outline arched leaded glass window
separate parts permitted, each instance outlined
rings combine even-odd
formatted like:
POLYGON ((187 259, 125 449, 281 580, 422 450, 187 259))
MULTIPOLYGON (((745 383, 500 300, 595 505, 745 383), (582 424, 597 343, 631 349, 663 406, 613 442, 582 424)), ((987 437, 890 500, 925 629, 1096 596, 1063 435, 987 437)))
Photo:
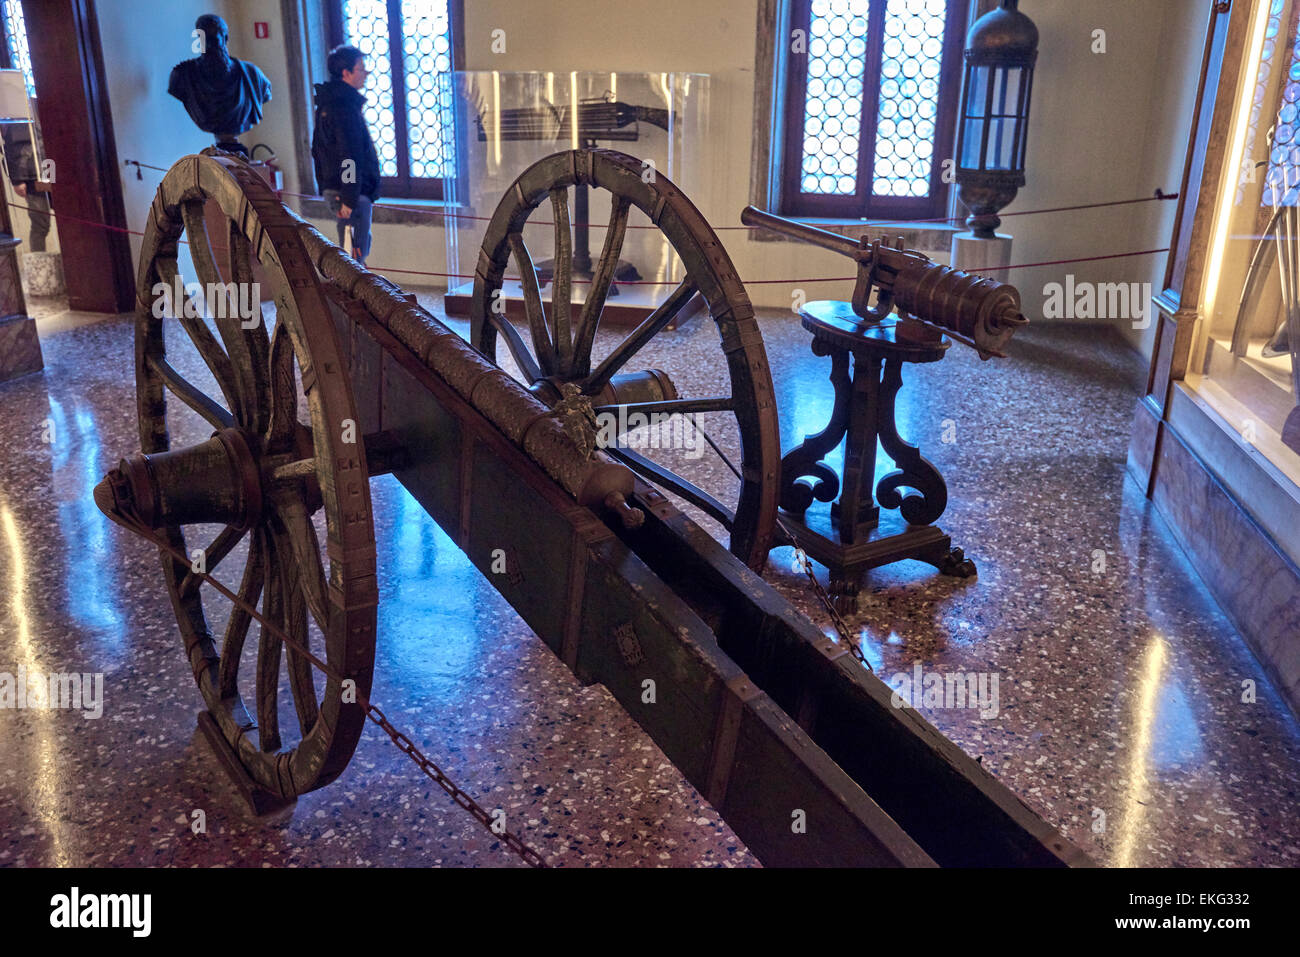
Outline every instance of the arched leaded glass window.
POLYGON ((331 44, 353 44, 365 54, 371 78, 364 92, 369 102, 364 113, 379 156, 384 193, 389 196, 442 199, 446 194, 446 185, 456 174, 455 100, 451 73, 458 68, 457 35, 461 28, 454 0, 332 0, 331 44))
POLYGON ((961 60, 968 6, 967 0, 793 0, 785 90, 781 212, 790 215, 915 219, 944 215, 953 165, 944 163, 951 155, 961 78, 961 60))
POLYGON ((0 14, 3 18, 4 50, 3 67, 10 69, 17 69, 22 72, 26 82, 28 96, 34 98, 36 94, 24 16, 20 0, 4 0, 0 7, 0 14))

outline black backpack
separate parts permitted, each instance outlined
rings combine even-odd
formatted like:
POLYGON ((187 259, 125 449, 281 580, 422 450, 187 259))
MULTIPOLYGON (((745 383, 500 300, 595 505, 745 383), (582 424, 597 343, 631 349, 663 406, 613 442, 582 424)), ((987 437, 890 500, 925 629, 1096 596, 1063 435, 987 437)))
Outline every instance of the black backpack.
POLYGON ((328 186, 330 179, 326 171, 338 168, 329 154, 329 145, 333 140, 333 120, 328 110, 317 106, 315 111, 313 136, 311 150, 318 195, 322 193, 328 186))

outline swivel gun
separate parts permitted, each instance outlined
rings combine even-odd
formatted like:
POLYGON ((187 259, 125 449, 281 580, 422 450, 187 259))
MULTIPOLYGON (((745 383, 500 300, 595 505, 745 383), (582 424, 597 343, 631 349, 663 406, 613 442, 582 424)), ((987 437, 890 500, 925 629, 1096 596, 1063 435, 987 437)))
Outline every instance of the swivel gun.
POLYGON ((1017 328, 1029 322, 1020 309, 1020 296, 1016 287, 936 263, 921 253, 903 248, 901 237, 893 247, 884 239, 871 240, 864 235, 859 241, 747 206, 741 214, 741 223, 766 229, 825 248, 857 261, 858 275, 852 299, 853 311, 866 323, 882 323, 895 309, 901 319, 916 319, 977 350, 983 360, 992 356, 1005 357, 1003 349, 1017 328))

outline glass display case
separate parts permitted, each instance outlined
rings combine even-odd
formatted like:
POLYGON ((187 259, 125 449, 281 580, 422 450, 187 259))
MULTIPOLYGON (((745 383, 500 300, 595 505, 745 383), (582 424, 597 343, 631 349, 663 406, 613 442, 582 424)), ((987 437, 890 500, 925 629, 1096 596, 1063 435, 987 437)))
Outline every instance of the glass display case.
POLYGON ((1135 409, 1127 467, 1169 525, 1208 588, 1296 712, 1300 713, 1300 452, 1300 412, 1296 412, 1300 310, 1300 0, 1241 0, 1205 4, 1206 30, 1188 135, 1177 143, 1186 155, 1163 288, 1156 296, 1148 379, 1135 409))
POLYGON ((57 231, 52 227, 51 194, 54 186, 44 152, 37 103, 29 77, 18 69, 0 69, 0 167, 3 171, 3 188, 13 235, 24 243, 18 250, 23 287, 29 297, 59 297, 65 292, 57 231))
MULTIPOLYGON (((527 72, 464 71, 453 74, 461 155, 456 179, 450 188, 446 235, 448 284, 445 307, 450 316, 468 315, 479 251, 488 222, 500 200, 518 176, 537 160, 564 150, 597 147, 621 151, 639 159, 645 176, 665 175, 689 197, 711 195, 703 159, 709 140, 709 76, 689 73, 527 72)), ((619 263, 601 321, 619 325, 639 322, 664 300, 682 277, 681 265, 666 239, 640 211, 633 208, 619 263)), ((573 303, 582 303, 594 262, 599 259, 611 211, 608 193, 600 189, 574 189, 570 217, 573 227, 573 303)), ((535 215, 526 224, 523 235, 538 274, 543 301, 549 300, 555 238, 549 216, 535 215)), ((504 292, 509 315, 522 310, 522 286, 508 276, 504 292)))
POLYGON ((1247 41, 1235 87, 1221 180, 1210 232, 1205 276, 1204 319, 1195 346, 1189 382, 1198 394, 1274 466, 1293 481, 1300 484, 1300 360, 1300 156, 1300 2, 1296 0, 1257 0, 1247 24, 1247 41))

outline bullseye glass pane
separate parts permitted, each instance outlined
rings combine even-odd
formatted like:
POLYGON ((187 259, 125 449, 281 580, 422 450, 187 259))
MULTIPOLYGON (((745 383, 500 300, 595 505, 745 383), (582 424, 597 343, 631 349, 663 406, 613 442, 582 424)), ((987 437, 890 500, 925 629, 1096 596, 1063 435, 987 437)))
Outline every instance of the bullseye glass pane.
MULTIPOLYGON (((1296 205, 1300 184, 1300 142, 1296 136, 1300 121, 1300 26, 1295 37, 1286 37, 1282 27, 1283 0, 1272 0, 1263 48, 1256 78, 1256 90, 1250 114, 1246 143, 1255 142, 1272 69, 1275 63, 1285 63, 1289 71, 1281 77, 1282 95, 1267 159, 1268 163, 1261 203, 1265 207, 1296 205)), ((1254 156, 1247 156, 1243 161, 1238 193, 1240 197, 1244 182, 1254 181, 1254 156)))
POLYGON ((869 0, 812 0, 809 33, 807 40, 808 72, 804 117, 800 188, 805 194, 850 195, 856 192, 861 115, 863 103, 863 84, 868 26, 869 0))
POLYGON ((25 22, 20 0, 4 0, 3 7, 4 24, 9 56, 13 67, 21 71, 24 77, 29 98, 36 96, 25 22))
POLYGON ((871 193, 876 196, 927 197, 930 193, 930 182, 934 159, 934 142, 948 0, 886 0, 878 114, 878 123, 891 119, 893 136, 877 136, 871 193))
POLYGON ((447 178, 454 175, 455 163, 451 28, 447 0, 404 0, 401 4, 406 101, 410 173, 413 178, 447 178))
POLYGON ((364 114, 379 156, 381 176, 394 177, 398 173, 393 92, 391 83, 392 67, 390 52, 388 10, 386 0, 343 0, 341 7, 345 42, 362 50, 371 75, 370 84, 364 92, 367 98, 364 114))

